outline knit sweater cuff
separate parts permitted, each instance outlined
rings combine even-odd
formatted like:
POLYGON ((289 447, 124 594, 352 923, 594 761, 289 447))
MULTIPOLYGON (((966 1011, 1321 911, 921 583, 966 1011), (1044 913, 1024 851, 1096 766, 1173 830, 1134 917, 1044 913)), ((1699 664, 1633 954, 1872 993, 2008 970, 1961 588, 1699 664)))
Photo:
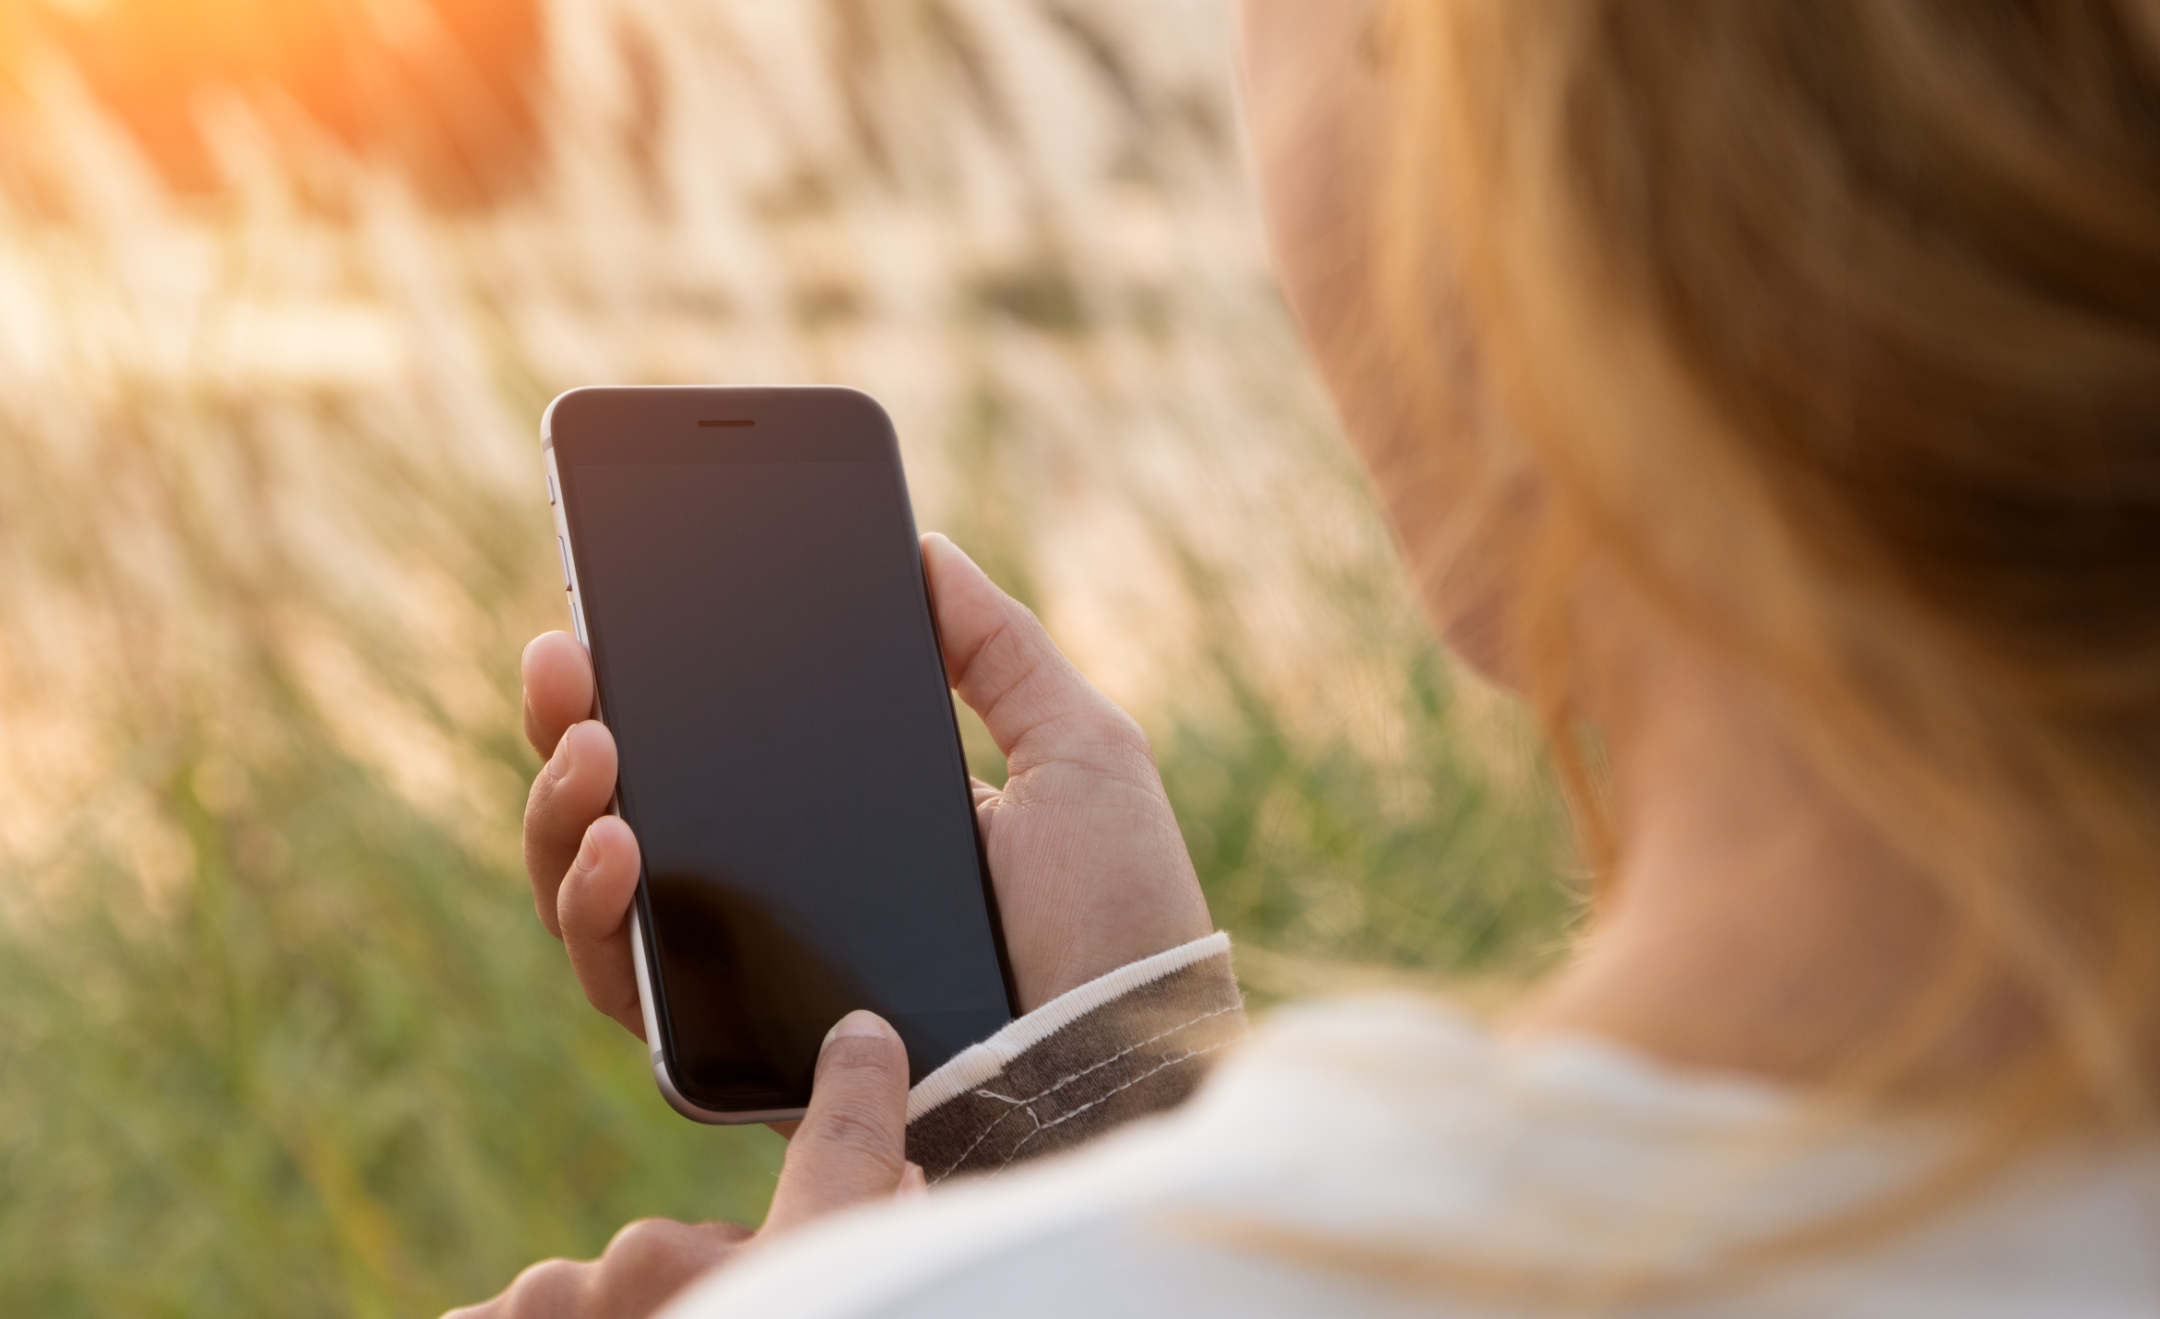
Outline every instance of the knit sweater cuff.
POLYGON ((1232 973, 1228 935, 1216 933, 1120 968, 1055 998, 956 1056, 925 1078, 910 1092, 907 1152, 933 1182, 956 1173, 993 1170, 1079 1144, 1133 1118, 1172 1107, 1195 1089, 1212 1055, 1232 1042, 1243 1030, 1242 1002, 1232 973))

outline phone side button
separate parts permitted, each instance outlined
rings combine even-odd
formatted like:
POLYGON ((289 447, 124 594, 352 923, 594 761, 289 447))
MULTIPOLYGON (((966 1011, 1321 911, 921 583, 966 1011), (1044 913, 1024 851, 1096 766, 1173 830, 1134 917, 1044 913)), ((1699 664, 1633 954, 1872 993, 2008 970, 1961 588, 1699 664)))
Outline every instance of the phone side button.
POLYGON ((566 543, 559 534, 557 540, 561 564, 563 583, 566 591, 572 589, 570 566, 566 543))
POLYGON ((554 476, 552 471, 545 472, 549 505, 553 506, 559 501, 556 489, 554 476))

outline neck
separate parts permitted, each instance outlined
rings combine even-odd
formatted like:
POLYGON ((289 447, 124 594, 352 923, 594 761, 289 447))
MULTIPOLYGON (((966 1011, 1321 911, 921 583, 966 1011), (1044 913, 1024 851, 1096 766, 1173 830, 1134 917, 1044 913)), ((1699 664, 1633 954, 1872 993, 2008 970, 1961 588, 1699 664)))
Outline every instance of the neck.
MULTIPOLYGON (((1607 723, 1622 859, 1578 954, 1505 1024, 1513 1034, 1593 1034, 1681 1066, 1754 1074, 1799 1085, 1834 1081, 1874 1044, 1886 1048, 1916 1028, 1915 1011, 1949 973, 1953 923, 1938 896, 1805 763, 1745 681, 1701 656, 1661 655, 1630 705, 1641 717, 1607 723)), ((1957 1084, 2013 1044, 2015 1017, 1997 988, 1933 1029, 1907 1078, 1928 1089, 1957 1084)))

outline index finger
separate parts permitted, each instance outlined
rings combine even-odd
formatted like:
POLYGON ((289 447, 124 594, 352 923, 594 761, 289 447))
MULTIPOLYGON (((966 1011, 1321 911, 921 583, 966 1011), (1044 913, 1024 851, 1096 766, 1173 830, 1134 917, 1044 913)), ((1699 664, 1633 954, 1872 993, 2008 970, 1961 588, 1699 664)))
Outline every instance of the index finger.
POLYGON ((573 724, 592 716, 594 694, 592 668, 585 647, 567 632, 551 631, 536 637, 524 650, 521 663, 523 687, 523 714, 526 736, 541 757, 550 757, 564 732, 573 724))

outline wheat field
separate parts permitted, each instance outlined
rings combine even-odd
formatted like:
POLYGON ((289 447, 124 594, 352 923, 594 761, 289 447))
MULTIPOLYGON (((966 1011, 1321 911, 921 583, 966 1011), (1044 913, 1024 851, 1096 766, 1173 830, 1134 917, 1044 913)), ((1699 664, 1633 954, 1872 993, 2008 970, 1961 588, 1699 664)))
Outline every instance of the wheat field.
MULTIPOLYGON (((530 68, 492 76, 524 90, 499 138, 445 138, 488 186, 459 191, 402 155, 312 115, 303 87, 193 81, 166 106, 119 103, 95 60, 36 22, 0 19, 0 985, 0 1315, 422 1314, 490 1292, 542 1254, 591 1254, 631 1216, 757 1217, 777 1166, 777 1137, 694 1127, 665 1111, 634 1044, 587 1008, 525 895, 516 830, 533 758, 520 737, 515 659, 532 633, 565 623, 535 437, 545 400, 578 383, 837 381, 868 389, 894 414, 922 525, 946 530, 1040 613, 1085 670, 1148 726, 1214 909, 1258 1001, 1358 982, 1378 968, 1440 982, 1516 977, 1550 954, 1569 919, 1565 830, 1521 722, 1435 652, 1271 282, 1237 133, 1227 14, 1202 0, 896 0, 888 4, 551 0, 531 10, 530 68), (168 129, 185 139, 191 174, 174 173, 168 129)), ((362 6, 394 55, 440 37, 419 4, 362 6)), ((969 724, 970 762, 994 780, 995 749, 969 724)))

